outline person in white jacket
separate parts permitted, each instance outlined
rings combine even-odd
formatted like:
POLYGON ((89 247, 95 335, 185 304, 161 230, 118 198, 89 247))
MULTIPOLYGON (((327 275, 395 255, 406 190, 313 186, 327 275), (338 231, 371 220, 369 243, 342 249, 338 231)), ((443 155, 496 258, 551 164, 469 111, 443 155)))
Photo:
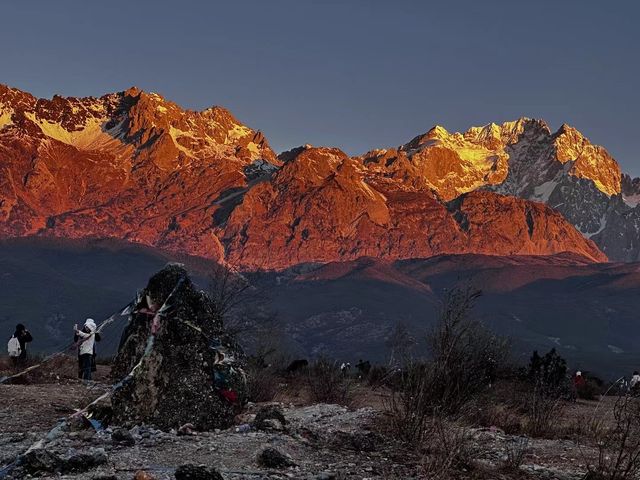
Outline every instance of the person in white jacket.
POLYGON ((77 335, 79 339, 79 343, 78 345, 80 362, 83 380, 91 380, 92 372, 92 361, 94 353, 94 349, 96 329, 96 325, 93 319, 89 318, 85 322, 83 330, 78 330, 78 324, 74 325, 75 335, 77 335))

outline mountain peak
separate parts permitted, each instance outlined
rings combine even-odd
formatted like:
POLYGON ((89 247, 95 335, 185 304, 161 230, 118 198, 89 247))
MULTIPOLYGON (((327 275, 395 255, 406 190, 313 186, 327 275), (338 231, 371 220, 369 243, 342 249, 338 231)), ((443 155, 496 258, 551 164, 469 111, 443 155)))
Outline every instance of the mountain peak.
POLYGON ((126 96, 134 97, 138 97, 143 91, 143 90, 136 86, 131 86, 122 93, 126 96))
POLYGON ((576 177, 591 180, 599 190, 609 196, 621 194, 621 171, 619 165, 603 147, 594 145, 578 130, 565 123, 558 130, 553 136, 553 143, 556 150, 556 158, 562 163, 572 162, 570 170, 570 174, 576 177))

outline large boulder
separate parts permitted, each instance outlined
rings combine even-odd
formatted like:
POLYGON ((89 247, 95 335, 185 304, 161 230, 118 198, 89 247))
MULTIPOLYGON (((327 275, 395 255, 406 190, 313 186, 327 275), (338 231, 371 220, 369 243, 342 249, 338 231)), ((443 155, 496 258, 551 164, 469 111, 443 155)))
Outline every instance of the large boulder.
POLYGON ((123 334, 113 370, 114 380, 122 382, 112 397, 114 422, 127 426, 143 423, 167 430, 191 423, 198 431, 228 427, 246 400, 242 351, 233 338, 225 333, 221 315, 214 302, 203 292, 196 289, 184 269, 178 265, 169 265, 152 277, 144 290, 139 293, 131 308, 130 321, 123 334))

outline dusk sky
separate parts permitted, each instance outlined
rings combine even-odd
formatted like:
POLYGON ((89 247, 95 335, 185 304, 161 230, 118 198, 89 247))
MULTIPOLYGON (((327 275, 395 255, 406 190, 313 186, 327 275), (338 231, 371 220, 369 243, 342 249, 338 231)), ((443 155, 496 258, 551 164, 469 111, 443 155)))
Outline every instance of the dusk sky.
POLYGON ((47 98, 56 93, 72 96, 100 95, 134 85, 157 92, 187 108, 202 109, 215 104, 229 108, 243 123, 263 131, 277 152, 305 143, 340 147, 352 155, 377 147, 397 146, 438 123, 451 131, 526 116, 545 119, 555 131, 563 122, 575 126, 595 143, 605 146, 627 172, 640 176, 638 144, 640 96, 638 91, 640 32, 638 28, 639 2, 566 1, 514 2, 332 1, 250 1, 208 2, 106 1, 4 1, 0 18, 0 81, 47 98))

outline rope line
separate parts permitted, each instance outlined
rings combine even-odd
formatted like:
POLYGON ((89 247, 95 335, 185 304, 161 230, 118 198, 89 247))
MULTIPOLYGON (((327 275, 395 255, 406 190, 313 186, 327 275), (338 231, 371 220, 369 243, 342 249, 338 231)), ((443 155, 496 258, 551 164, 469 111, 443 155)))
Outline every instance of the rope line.
MULTIPOLYGON (((68 344, 60 350, 45 357, 40 363, 33 365, 22 371, 13 375, 0 377, 0 385, 4 384, 9 381, 22 376, 42 366, 50 361, 63 355, 77 345, 73 342, 68 344)), ((123 309, 118 311, 121 313, 115 313, 100 323, 95 333, 101 333, 102 329, 113 322, 118 318, 130 314, 132 305, 135 302, 131 302, 123 309)))

